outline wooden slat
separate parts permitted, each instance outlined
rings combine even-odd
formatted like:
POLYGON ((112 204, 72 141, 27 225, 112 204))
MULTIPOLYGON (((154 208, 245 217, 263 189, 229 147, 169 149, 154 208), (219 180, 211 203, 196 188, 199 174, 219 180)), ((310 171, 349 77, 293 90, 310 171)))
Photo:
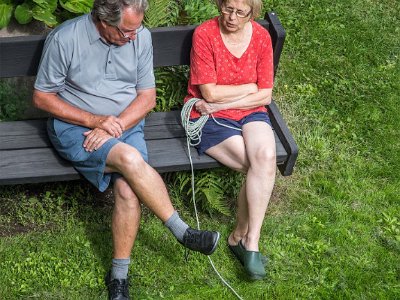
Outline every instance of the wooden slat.
MULTIPOLYGON (((15 37, 4 37, 0 38, 0 77, 34 76, 37 72, 42 50, 46 36, 44 35, 31 35, 33 36, 15 37)), ((193 25, 189 26, 181 26, 150 28, 153 43, 154 67, 182 65, 189 65, 192 34, 196 26, 193 25)), ((265 19, 257 21, 266 28, 269 29, 269 24, 265 19)))
POLYGON ((80 177, 70 163, 60 158, 53 148, 42 148, 40 149, 26 149, 0 152, 0 184, 34 183, 41 182, 49 182, 67 180, 79 179, 80 177))
MULTIPOLYGON (((46 120, 42 119, 30 120, 6 122, 0 122, 0 150, 9 150, 31 148, 41 148, 52 147, 47 135, 46 124, 46 120)), ((145 137, 147 141, 161 139, 178 138, 182 138, 186 136, 183 128, 180 123, 180 111, 172 111, 168 112, 156 112, 152 113, 146 118, 145 133, 145 137)), ((279 137, 275 135, 278 150, 283 147, 279 137)))
POLYGON ((0 38, 0 77, 32 76, 36 74, 45 38, 45 36, 32 35, 34 36, 12 37, 4 37, 0 38))
POLYGON ((20 121, 0 122, 0 151, 5 150, 19 149, 30 148, 36 148, 51 147, 51 145, 47 135, 46 126, 46 120, 41 119, 39 120, 30 120, 20 121))
MULTIPOLYGON (((41 148, 39 149, 27 149, 4 151, 0 151, 0 185, 10 184, 33 183, 55 181, 75 180, 81 178, 79 174, 71 167, 70 163, 64 160, 58 156, 54 149, 50 148, 41 148)), ((159 173, 177 171, 190 170, 190 162, 187 153, 186 138, 174 139, 152 140, 147 143, 149 155, 149 164, 155 168, 159 173)), ((212 168, 220 166, 218 162, 206 155, 199 156, 193 147, 191 152, 194 169, 203 169, 212 168)), ((286 159, 287 155, 283 147, 277 148, 277 161, 278 165, 282 164, 286 159)))
MULTIPOLYGON (((38 119, 36 120, 13 121, 7 122, 0 122, 0 151, 5 150, 31 148, 35 148, 52 147, 47 135, 46 124, 46 119, 38 119)), ((170 112, 161 112, 151 113, 146 119, 146 123, 145 130, 146 140, 151 140, 165 138, 184 137, 185 135, 184 130, 180 124, 180 111, 172 111, 170 112)))

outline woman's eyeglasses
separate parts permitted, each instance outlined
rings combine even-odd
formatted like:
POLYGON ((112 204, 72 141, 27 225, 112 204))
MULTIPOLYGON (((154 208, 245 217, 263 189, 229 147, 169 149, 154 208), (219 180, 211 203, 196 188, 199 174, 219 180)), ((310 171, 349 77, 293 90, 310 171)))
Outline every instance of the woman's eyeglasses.
POLYGON ((247 12, 240 10, 235 9, 228 7, 222 7, 221 10, 222 13, 227 15, 231 15, 233 13, 239 18, 245 18, 251 15, 252 11, 251 9, 249 12, 247 12))

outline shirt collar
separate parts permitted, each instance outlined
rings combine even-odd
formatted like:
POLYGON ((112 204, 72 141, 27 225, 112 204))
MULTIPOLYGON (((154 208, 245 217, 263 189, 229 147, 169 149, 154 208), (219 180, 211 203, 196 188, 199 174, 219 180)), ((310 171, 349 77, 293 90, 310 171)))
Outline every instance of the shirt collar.
POLYGON ((89 14, 87 14, 86 30, 87 30, 88 37, 90 44, 92 44, 101 38, 100 34, 99 33, 93 20, 92 15, 90 12, 89 14))

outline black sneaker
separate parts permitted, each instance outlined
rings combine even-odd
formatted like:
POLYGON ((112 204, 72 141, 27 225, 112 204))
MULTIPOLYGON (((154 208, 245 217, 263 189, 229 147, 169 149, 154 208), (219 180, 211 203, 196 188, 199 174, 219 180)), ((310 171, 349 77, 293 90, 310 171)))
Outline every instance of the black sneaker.
POLYGON ((217 246, 220 236, 219 232, 211 231, 195 230, 197 229, 188 228, 184 234, 182 244, 187 248, 191 250, 199 252, 206 255, 211 255, 215 250, 217 246))
POLYGON ((108 299, 111 300, 128 300, 130 299, 129 294, 129 279, 115 279, 111 280, 111 271, 109 271, 106 276, 105 279, 105 283, 108 289, 108 299))

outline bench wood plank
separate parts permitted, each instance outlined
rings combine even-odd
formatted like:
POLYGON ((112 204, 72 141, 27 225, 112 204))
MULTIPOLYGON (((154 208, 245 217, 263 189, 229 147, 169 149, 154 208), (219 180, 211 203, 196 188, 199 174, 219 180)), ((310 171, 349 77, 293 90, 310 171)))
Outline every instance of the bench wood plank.
MULTIPOLYGON (((66 161, 59 157, 53 148, 38 148, 34 149, 26 149, 2 151, 1 154, 0 167, 1 171, 0 176, 0 184, 4 185, 8 184, 33 183, 72 180, 80 179, 81 177, 73 167, 66 161)), ((149 151, 149 164, 155 168, 159 173, 190 170, 190 163, 187 154, 186 138, 174 139, 152 140, 147 143, 149 151)), ((221 166, 218 162, 206 155, 198 156, 197 151, 192 148, 191 151, 194 169, 206 169, 221 166)), ((288 155, 281 150, 278 154, 278 164, 282 164, 288 155)))

